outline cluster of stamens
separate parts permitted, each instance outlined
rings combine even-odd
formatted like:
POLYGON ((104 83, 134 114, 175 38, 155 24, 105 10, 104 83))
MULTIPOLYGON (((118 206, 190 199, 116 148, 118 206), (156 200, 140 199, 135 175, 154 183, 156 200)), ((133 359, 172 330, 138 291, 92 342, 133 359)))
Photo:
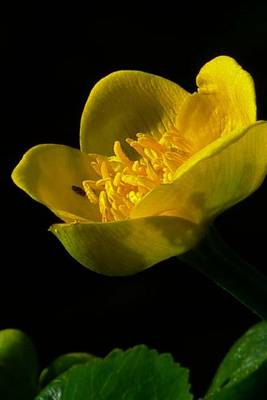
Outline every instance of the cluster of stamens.
POLYGON ((95 161, 90 163, 99 177, 99 180, 86 180, 82 182, 83 188, 88 199, 91 203, 99 205, 99 209, 102 216, 102 222, 106 222, 123 220, 129 218, 131 211, 145 195, 161 184, 169 184, 173 182, 174 175, 178 167, 189 157, 190 149, 184 138, 182 138, 176 130, 166 132, 159 140, 150 135, 139 133, 137 135, 136 140, 128 138, 126 141, 138 154, 139 158, 134 161, 129 158, 123 150, 119 141, 115 141, 114 146, 114 156, 107 157, 95 155, 95 161))

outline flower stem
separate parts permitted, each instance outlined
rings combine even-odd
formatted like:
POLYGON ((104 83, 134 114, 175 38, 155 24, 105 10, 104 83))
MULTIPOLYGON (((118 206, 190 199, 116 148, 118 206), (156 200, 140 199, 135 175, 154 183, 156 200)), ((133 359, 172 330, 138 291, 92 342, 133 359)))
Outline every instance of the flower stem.
POLYGON ((210 278, 260 317, 267 320, 267 277, 264 276, 252 266, 243 260, 225 243, 219 235, 214 227, 212 226, 203 240, 192 250, 178 258, 192 266, 210 278))

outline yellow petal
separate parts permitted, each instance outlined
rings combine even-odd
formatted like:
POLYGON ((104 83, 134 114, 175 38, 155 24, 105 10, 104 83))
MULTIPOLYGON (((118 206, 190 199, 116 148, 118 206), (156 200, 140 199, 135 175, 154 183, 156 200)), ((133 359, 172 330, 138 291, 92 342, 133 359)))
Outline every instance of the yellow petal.
MULTIPOLYGON (((134 137, 139 132, 152 134, 157 137, 161 137, 162 133, 173 126, 177 115, 184 100, 189 94, 179 86, 168 80, 155 75, 138 71, 117 71, 100 80, 95 86, 91 92, 84 109, 81 121, 80 140, 81 150, 88 153, 98 153, 110 156, 113 152, 113 145, 116 140, 123 140, 128 137, 134 137)), ((130 146, 127 146, 129 152, 131 152, 130 146)))
POLYGON ((73 186, 82 187, 82 181, 86 179, 95 179, 95 173, 90 165, 91 157, 78 150, 67 146, 48 144, 44 144, 33 147, 25 153, 22 159, 12 173, 12 178, 16 185, 22 189, 34 199, 42 203, 52 210, 58 216, 65 221, 82 220, 100 220, 99 211, 97 206, 90 203, 85 196, 80 195, 72 189, 73 186))
POLYGON ((150 215, 175 215, 182 218, 188 219, 197 224, 210 222, 214 217, 251 194, 261 185, 267 172, 267 122, 259 122, 247 128, 235 131, 218 139, 191 158, 178 169, 173 183, 160 186, 143 198, 133 211, 130 217, 138 218, 150 215))
POLYGON ((149 217, 138 219, 107 223, 69 224, 59 224, 53 225, 50 229, 58 238, 69 253, 80 263, 91 270, 108 275, 128 275, 136 273, 145 269, 163 260, 191 249, 202 236, 202 233, 197 226, 188 221, 173 217, 149 217))
POLYGON ((256 106, 254 86, 253 80, 249 73, 242 69, 233 58, 225 56, 221 56, 212 60, 203 66, 198 75, 196 80, 198 88, 198 92, 188 97, 184 103, 176 123, 178 130, 182 132, 185 137, 190 143, 192 148, 197 151, 216 139, 220 136, 228 133, 235 129, 244 127, 256 122, 256 106))

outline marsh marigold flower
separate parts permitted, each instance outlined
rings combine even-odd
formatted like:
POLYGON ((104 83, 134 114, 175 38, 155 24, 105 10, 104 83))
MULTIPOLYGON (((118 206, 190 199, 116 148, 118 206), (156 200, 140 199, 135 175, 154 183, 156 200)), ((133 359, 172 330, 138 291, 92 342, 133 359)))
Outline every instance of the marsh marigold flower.
POLYGON ((46 144, 35 146, 27 152, 14 170, 12 176, 14 182, 34 199, 46 205, 64 222, 53 225, 50 229, 74 258, 87 267, 101 273, 113 275, 124 275, 137 272, 172 256, 184 253, 196 245, 216 216, 254 192, 263 181, 267 170, 267 122, 256 120, 256 106, 253 79, 231 57, 219 56, 203 66, 196 79, 198 89, 194 94, 189 93, 176 84, 158 76, 138 71, 120 71, 112 73, 98 82, 91 92, 82 115, 80 135, 80 151, 64 145, 46 144))

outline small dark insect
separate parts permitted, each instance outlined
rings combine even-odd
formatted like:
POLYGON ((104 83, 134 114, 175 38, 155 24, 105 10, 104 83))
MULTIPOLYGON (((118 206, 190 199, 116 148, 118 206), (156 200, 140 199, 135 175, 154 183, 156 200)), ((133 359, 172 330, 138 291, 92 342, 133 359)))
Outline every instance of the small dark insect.
POLYGON ((85 191, 81 188, 78 186, 72 185, 72 190, 77 194, 83 197, 86 195, 85 191))

